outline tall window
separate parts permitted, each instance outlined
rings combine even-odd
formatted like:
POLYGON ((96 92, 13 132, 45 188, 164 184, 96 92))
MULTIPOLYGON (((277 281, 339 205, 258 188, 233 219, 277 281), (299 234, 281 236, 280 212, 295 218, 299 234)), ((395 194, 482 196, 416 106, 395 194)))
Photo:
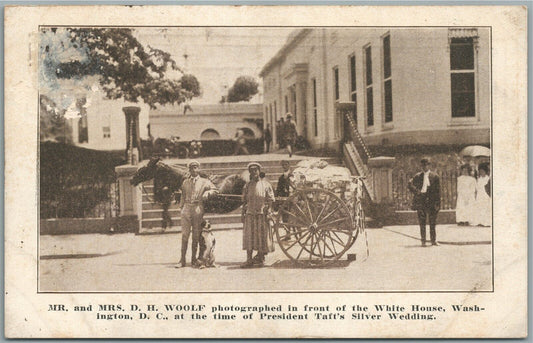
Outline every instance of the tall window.
POLYGON ((278 102, 274 101, 274 105, 273 112, 274 117, 277 117, 277 103, 278 102))
POLYGON ((288 97, 289 96, 285 95, 285 114, 289 112, 289 108, 288 97))
POLYGON ((314 130, 314 136, 318 136, 318 127, 317 108, 317 92, 316 79, 314 78, 312 79, 313 95, 313 110, 314 130))
POLYGON ((350 70, 350 91, 351 101, 355 104, 354 108, 353 117, 355 123, 357 124, 357 98, 356 77, 356 62, 355 55, 353 55, 349 57, 350 70))
POLYGON ((384 101, 384 112, 385 122, 392 122, 393 118, 392 95, 392 89, 391 66, 391 56, 390 39, 390 35, 386 35, 388 36, 383 37, 383 79, 384 101))
POLYGON ((338 101, 339 99, 339 72, 338 67, 336 67, 333 69, 334 77, 334 97, 335 101, 338 101))
POLYGON ((296 87, 294 84, 291 88, 291 94, 293 113, 293 118, 296 123, 298 120, 298 115, 297 110, 298 112, 297 104, 296 91, 296 87))
POLYGON ((475 64, 474 41, 473 37, 465 38, 451 38, 450 45, 451 86, 452 117, 475 117, 475 64))
POLYGON ((270 123, 271 127, 271 130, 273 130, 273 128, 275 125, 275 120, 272 114, 267 112, 267 119, 268 117, 267 121, 270 123))
POLYGON ((110 138, 111 136, 110 126, 104 126, 102 127, 103 131, 103 138, 110 138))
POLYGON ((272 108, 272 104, 270 104, 269 107, 269 116, 271 119, 273 115, 272 108))
MULTIPOLYGON (((339 87, 339 72, 338 67, 334 67, 333 70, 334 90, 334 100, 336 104, 339 100, 340 96, 339 87)), ((335 115, 334 125, 334 129, 336 137, 340 136, 340 117, 337 115, 335 115)))
POLYGON ((372 59, 371 46, 364 47, 365 71, 365 82, 366 104, 367 126, 374 126, 373 105, 373 94, 372 71, 372 59))

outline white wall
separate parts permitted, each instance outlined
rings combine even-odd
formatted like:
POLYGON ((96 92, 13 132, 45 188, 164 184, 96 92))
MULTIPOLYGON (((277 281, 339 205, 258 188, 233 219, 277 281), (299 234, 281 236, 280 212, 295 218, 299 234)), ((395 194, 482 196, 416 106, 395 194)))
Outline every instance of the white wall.
POLYGON ((373 144, 380 143, 380 137, 385 137, 393 143, 397 133, 404 145, 410 131, 418 138, 412 143, 432 143, 430 131, 438 132, 439 141, 434 143, 454 143, 458 135, 468 135, 472 130, 472 142, 477 143, 488 143, 490 123, 490 30, 478 27, 479 40, 477 58, 476 118, 451 118, 451 105, 450 57, 447 28, 381 29, 315 29, 286 54, 279 64, 272 67, 263 79, 278 78, 278 89, 268 88, 265 92, 265 107, 275 100, 284 107, 284 97, 290 84, 283 76, 297 63, 308 63, 307 94, 307 137, 314 146, 336 146, 342 133, 336 127, 333 68, 339 67, 339 101, 351 101, 349 56, 354 54, 356 58, 357 114, 359 131, 373 144), (383 74, 383 48, 382 37, 389 33, 391 38, 391 52, 393 111, 393 122, 384 123, 383 74), (370 43, 372 50, 372 63, 374 124, 371 128, 366 125, 366 98, 364 80, 364 47, 370 43), (317 79, 318 125, 319 136, 314 138, 312 103, 312 78, 317 79), (425 136, 419 132, 429 132, 425 136))
POLYGON ((199 140, 202 132, 207 129, 215 129, 219 134, 221 139, 232 139, 235 135, 237 129, 246 127, 252 130, 256 138, 262 138, 262 131, 253 123, 243 120, 246 118, 261 118, 261 113, 255 114, 199 115, 192 114, 182 115, 150 115, 151 131, 153 138, 169 138, 172 136, 179 136, 180 140, 189 141, 194 139, 199 140))
POLYGON ((126 148, 126 138, 125 115, 122 108, 128 106, 139 106, 141 109, 139 116, 139 122, 140 136, 143 140, 148 138, 148 133, 147 129, 149 106, 143 103, 133 103, 125 102, 123 99, 113 100, 104 99, 102 93, 93 93, 87 97, 90 103, 87 109, 88 135, 88 142, 84 143, 79 143, 78 138, 78 123, 79 119, 72 120, 73 136, 73 141, 75 145, 86 148, 98 150, 121 150, 126 148), (103 126, 110 126, 110 138, 104 138, 103 132, 103 126))

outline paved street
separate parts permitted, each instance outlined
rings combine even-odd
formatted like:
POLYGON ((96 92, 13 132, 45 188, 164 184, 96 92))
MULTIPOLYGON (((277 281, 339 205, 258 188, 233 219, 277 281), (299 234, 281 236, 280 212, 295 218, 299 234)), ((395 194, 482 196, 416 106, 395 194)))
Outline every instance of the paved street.
POLYGON ((173 268, 179 258, 180 234, 135 235, 131 234, 104 235, 96 234, 78 235, 40 236, 40 291, 68 291, 79 292, 102 291, 132 292, 227 291, 293 291, 304 290, 325 291, 329 290, 346 291, 399 291, 406 290, 451 291, 492 290, 492 232, 490 228, 441 225, 437 227, 440 247, 420 247, 418 226, 392 226, 379 229, 367 229, 367 235, 370 254, 366 260, 366 244, 364 235, 359 237, 349 253, 356 253, 357 260, 349 263, 345 256, 331 267, 318 269, 300 268, 291 263, 277 245, 276 252, 267 256, 267 267, 259 269, 242 269, 238 267, 245 259, 240 230, 216 231, 216 255, 218 268, 200 269, 187 268, 179 269, 173 268))

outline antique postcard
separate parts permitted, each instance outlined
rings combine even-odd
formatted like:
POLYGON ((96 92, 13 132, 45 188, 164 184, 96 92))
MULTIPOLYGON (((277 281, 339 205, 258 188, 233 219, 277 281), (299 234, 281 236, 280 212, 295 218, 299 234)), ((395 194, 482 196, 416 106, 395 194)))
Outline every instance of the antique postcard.
POLYGON ((527 8, 518 6, 374 6, 12 6, 5 9, 5 330, 7 338, 515 338, 527 336, 527 8))

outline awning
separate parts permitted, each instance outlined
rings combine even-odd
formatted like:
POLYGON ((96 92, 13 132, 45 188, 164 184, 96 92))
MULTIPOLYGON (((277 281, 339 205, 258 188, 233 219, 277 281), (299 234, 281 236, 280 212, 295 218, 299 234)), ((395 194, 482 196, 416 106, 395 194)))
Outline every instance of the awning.
POLYGON ((477 28, 449 28, 448 33, 448 37, 451 38, 475 38, 479 37, 477 28))

